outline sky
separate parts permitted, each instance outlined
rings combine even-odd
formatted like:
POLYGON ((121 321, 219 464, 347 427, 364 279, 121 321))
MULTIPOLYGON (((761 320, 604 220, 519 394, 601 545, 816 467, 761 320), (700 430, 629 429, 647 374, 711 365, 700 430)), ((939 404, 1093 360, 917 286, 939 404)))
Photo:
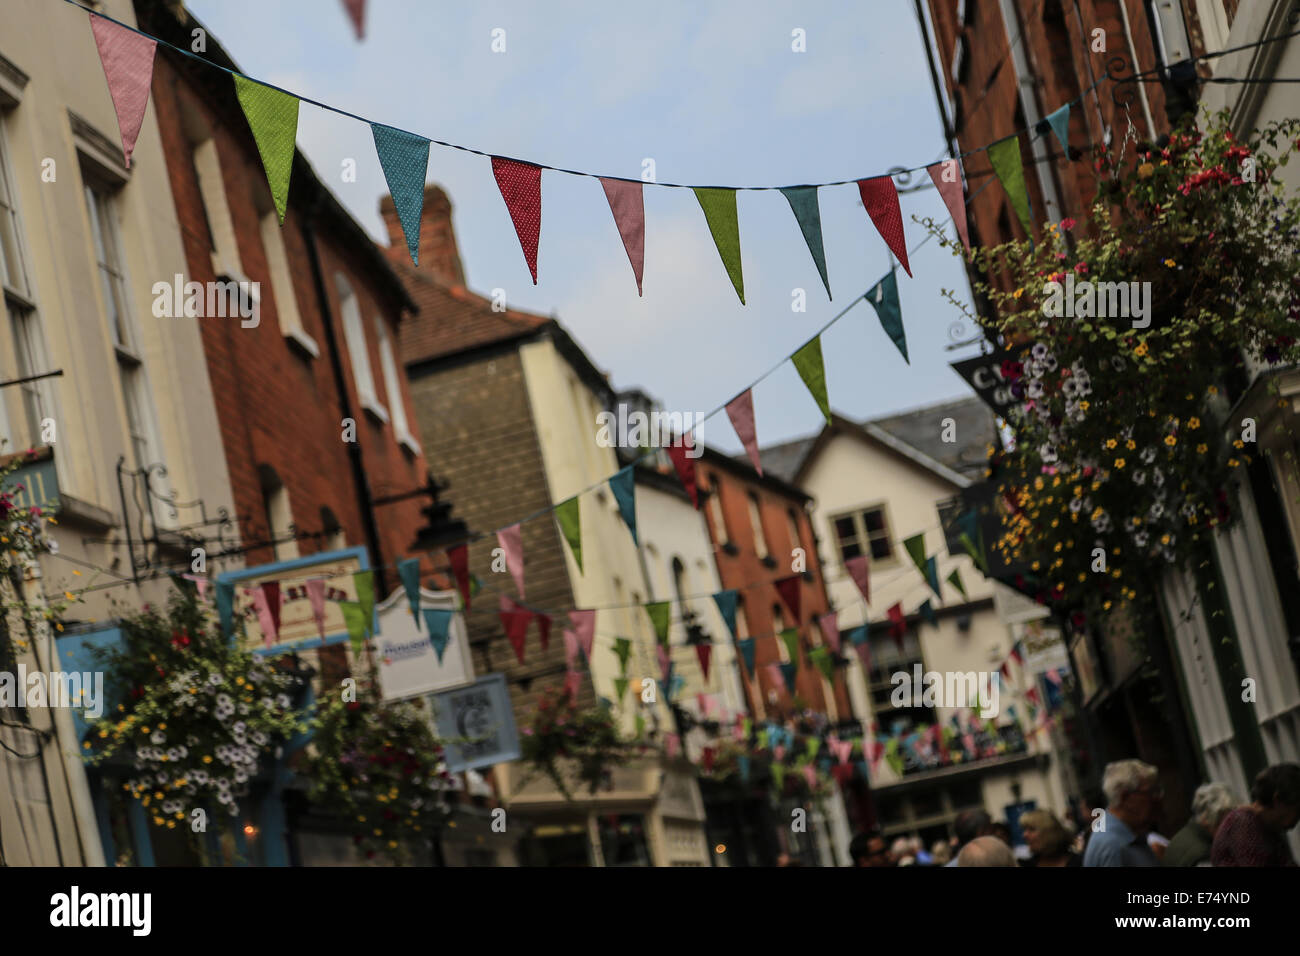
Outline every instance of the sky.
MULTIPOLYGON (((415 0, 368 0, 365 38, 358 43, 341 3, 324 0, 190 0, 188 5, 248 75, 378 122, 489 153, 598 174, 641 178, 644 159, 653 159, 658 181, 700 185, 786 185, 856 179, 946 158, 942 131, 912 0, 822 0, 792 4, 771 0, 597 4, 553 0, 446 4, 415 0), (803 30, 805 51, 795 52, 795 30, 803 30)), ((710 413, 771 369, 890 269, 891 259, 851 183, 819 190, 831 302, 790 209, 780 192, 740 192, 738 211, 746 303, 740 305, 692 192, 647 185, 644 294, 641 298, 599 181, 545 170, 537 283, 535 287, 486 157, 434 145, 427 177, 447 189, 468 286, 477 293, 503 289, 508 306, 557 317, 617 389, 640 387, 673 412, 710 413), (806 312, 794 312, 795 289, 806 291, 806 312)), ((905 363, 865 301, 855 306, 822 337, 831 407, 847 417, 863 419, 972 394, 948 364, 979 350, 945 348, 974 334, 941 290, 970 299, 961 262, 932 239, 910 259, 914 278, 898 273, 911 365, 905 363)), ((377 203, 387 190, 368 125, 303 103, 297 141, 317 172, 374 238, 388 241, 377 203), (342 181, 346 160, 355 160, 356 182, 342 181)), ((765 445, 816 432, 824 420, 788 361, 753 390, 759 443, 765 445)), ((908 249, 927 237, 916 217, 948 218, 935 189, 900 197, 908 249)), ((704 442, 734 453, 741 445, 721 413, 698 431, 704 442)))

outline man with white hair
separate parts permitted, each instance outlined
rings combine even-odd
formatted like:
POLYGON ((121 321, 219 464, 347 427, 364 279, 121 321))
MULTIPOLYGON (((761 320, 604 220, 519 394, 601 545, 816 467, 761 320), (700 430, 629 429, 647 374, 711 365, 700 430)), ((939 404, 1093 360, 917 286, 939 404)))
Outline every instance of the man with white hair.
POLYGON ((1011 849, 999 838, 992 836, 982 836, 969 841, 957 856, 955 864, 959 867, 1016 867, 1017 863, 1011 849))
POLYGON ((1159 861, 1146 840, 1151 822, 1157 815, 1162 791, 1157 778, 1157 768, 1138 760, 1123 760, 1108 764, 1104 772, 1102 786, 1108 805, 1099 821, 1094 821, 1094 826, 1100 825, 1092 834, 1085 851, 1083 867, 1159 866, 1159 861))
POLYGON ((1238 805, 1238 800, 1226 785, 1219 783, 1206 783, 1196 789, 1191 808, 1191 817, 1186 824, 1169 842, 1162 864, 1167 867, 1191 867, 1203 865, 1208 866, 1214 836, 1225 816, 1238 805))

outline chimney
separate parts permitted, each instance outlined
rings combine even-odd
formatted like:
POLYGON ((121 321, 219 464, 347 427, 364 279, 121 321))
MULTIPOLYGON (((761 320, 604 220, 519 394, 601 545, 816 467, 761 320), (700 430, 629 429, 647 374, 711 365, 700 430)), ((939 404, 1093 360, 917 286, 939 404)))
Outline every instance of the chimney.
MULTIPOLYGON (((451 218, 452 206, 444 190, 439 185, 429 184, 425 187, 419 246, 419 271, 428 273, 439 284, 449 287, 464 287, 465 279, 451 218)), ((387 226, 390 244, 387 253, 393 261, 411 264, 405 236, 391 196, 386 194, 380 201, 380 211, 387 226)))

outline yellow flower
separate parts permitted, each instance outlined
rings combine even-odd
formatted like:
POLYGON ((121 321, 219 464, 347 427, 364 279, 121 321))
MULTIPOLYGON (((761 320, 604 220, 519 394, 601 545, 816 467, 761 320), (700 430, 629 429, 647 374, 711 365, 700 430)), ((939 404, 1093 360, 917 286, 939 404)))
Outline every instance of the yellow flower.
POLYGON ((149 727, 145 726, 141 726, 140 731, 144 734, 150 733, 149 727))
POLYGON ((1200 427, 1200 421, 1198 417, 1193 416, 1189 419, 1187 424, 1189 429, 1196 429, 1200 427))
POLYGON ((1112 438, 1106 441, 1106 449, 1114 449, 1117 445, 1117 441, 1112 438))
POLYGON ((1154 174, 1155 168, 1154 164, 1150 162, 1145 162, 1138 167, 1137 172, 1139 178, 1144 179, 1150 178, 1154 174))
POLYGON ((1024 291, 1024 286, 1016 290, 1013 294, 1013 298, 1019 299, 1022 295, 1024 291))
POLYGON ((1208 445, 1204 443, 1201 443, 1196 446, 1196 450, 1198 454, 1205 454, 1208 449, 1208 445))
POLYGON ((75 569, 71 572, 76 576, 82 576, 80 571, 75 569))
POLYGON ((213 759, 211 755, 204 755, 202 759, 205 764, 210 764, 213 759))
POLYGON ((161 731, 166 729, 166 724, 164 723, 159 723, 157 729, 161 731))
POLYGON ((1207 393, 1212 396, 1216 396, 1218 394, 1218 390, 1216 386, 1211 385, 1207 389, 1207 393))
POLYGON ((1149 348, 1145 342, 1138 345, 1134 350, 1135 355, 1139 357, 1144 357, 1149 353, 1149 348))
POLYGON ((154 799, 160 800, 164 799, 164 794, 160 791, 154 793, 154 799))
POLYGON ((1168 267, 1171 268, 1175 267, 1176 263, 1172 258, 1168 258, 1164 260, 1164 264, 1168 267))
POLYGON ((1244 448, 1244 442, 1240 439, 1233 441, 1233 446, 1239 450, 1244 448))
POLYGON ((1087 400, 1083 400, 1078 403, 1079 407, 1082 411, 1086 412, 1090 409, 1090 404, 1087 400))
POLYGON ((1164 442, 1166 445, 1171 447, 1175 445, 1177 441, 1176 437, 1172 435, 1165 436, 1164 442))
POLYGON ((65 590, 65 595, 64 595, 67 600, 71 602, 76 600, 76 599, 72 592, 65 590))
POLYGON ((1130 439, 1126 443, 1126 448, 1129 450, 1136 450, 1136 444, 1134 440, 1130 439))
POLYGON ((1126 462, 1124 458, 1119 458, 1115 460, 1114 465, 1117 469, 1124 469, 1126 462))
POLYGON ((1234 468, 1239 466, 1239 462, 1235 457, 1229 459, 1227 463, 1229 466, 1234 468))

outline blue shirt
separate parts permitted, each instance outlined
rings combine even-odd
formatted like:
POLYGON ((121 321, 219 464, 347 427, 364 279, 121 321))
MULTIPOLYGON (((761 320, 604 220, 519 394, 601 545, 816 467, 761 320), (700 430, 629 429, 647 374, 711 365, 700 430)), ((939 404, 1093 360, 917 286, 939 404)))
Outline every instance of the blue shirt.
POLYGON ((1083 867, 1128 867, 1132 866, 1155 867, 1160 863, 1144 837, 1138 837, 1117 817, 1105 810, 1103 820, 1105 829, 1091 833, 1086 847, 1083 862, 1083 867))

